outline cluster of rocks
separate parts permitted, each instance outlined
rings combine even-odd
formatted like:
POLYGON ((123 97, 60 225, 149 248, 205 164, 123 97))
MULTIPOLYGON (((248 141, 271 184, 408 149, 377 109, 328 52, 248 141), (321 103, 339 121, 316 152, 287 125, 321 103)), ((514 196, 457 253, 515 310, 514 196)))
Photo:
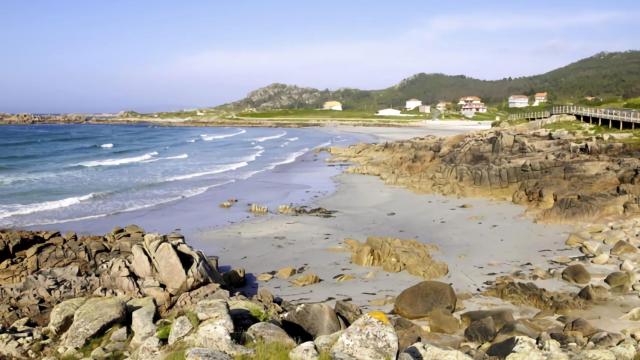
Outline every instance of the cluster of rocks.
POLYGON ((431 252, 436 251, 437 247, 435 245, 425 244, 412 239, 408 240, 382 237, 368 237, 365 243, 352 239, 346 239, 345 243, 352 253, 351 262, 360 266, 379 267, 388 272, 395 272, 406 271, 411 274, 426 279, 436 279, 445 276, 448 272, 448 268, 446 263, 432 259, 431 252))
MULTIPOLYGON (((306 206, 301 206, 297 207, 290 204, 285 204, 283 205, 279 205, 277 209, 277 214, 286 215, 291 215, 295 216, 300 215, 305 215, 322 217, 326 218, 333 217, 336 211, 330 210, 320 207, 313 208, 309 208, 306 206)), ((269 213, 269 209, 267 206, 253 203, 249 207, 250 212, 256 215, 265 215, 269 213)), ((220 204, 222 207, 229 207, 233 205, 231 204, 228 206, 223 206, 227 203, 220 204)))
MULTIPOLYGON (((0 358, 93 359, 155 359, 172 358, 201 359, 262 358, 261 347, 275 344, 292 359, 309 360, 324 358, 341 359, 563 359, 634 359, 638 346, 635 332, 615 333, 598 329, 583 318, 559 314, 573 305, 560 306, 562 298, 533 285, 504 281, 502 297, 515 303, 518 295, 527 304, 539 307, 541 311, 534 316, 516 318, 512 310, 503 308, 464 311, 465 297, 459 297, 449 284, 436 281, 423 281, 403 291, 392 301, 392 312, 366 311, 347 299, 321 303, 293 304, 276 297, 263 287, 255 293, 244 293, 235 288, 246 283, 244 269, 233 269, 221 274, 215 258, 207 258, 187 245, 180 234, 147 234, 139 227, 132 225, 115 229, 104 236, 78 236, 72 233, 11 231, 0 231, 2 264, 3 280, 0 285, 3 324, 0 328, 0 358)), ((419 258, 428 259, 433 248, 413 241, 383 238, 369 238, 366 243, 350 241, 355 257, 363 259, 366 266, 381 266, 391 271, 405 270, 426 278, 436 273, 420 264, 419 258)), ((318 282, 319 277, 302 269, 284 268, 270 275, 302 284, 318 282)), ((571 281, 583 281, 579 272, 571 273, 571 281)), ((640 320, 639 309, 627 315, 640 320)), ((589 300, 574 296, 585 304, 589 300)), ((597 233, 607 234, 612 228, 597 233)))
POLYGON ((12 114, 0 113, 0 124, 37 124, 60 123, 84 123, 94 119, 94 117, 90 115, 78 114, 71 114, 49 115, 24 113, 18 114, 12 114))
POLYGON ((444 138, 432 136, 382 144, 359 144, 344 148, 330 148, 334 161, 346 161, 356 163, 347 171, 378 176, 387 183, 405 186, 416 192, 450 194, 465 196, 485 196, 510 200, 516 203, 527 205, 538 218, 550 222, 568 222, 597 219, 610 215, 637 214, 640 210, 640 161, 637 148, 611 137, 578 132, 574 134, 563 130, 553 131, 538 128, 540 123, 531 123, 523 127, 497 128, 491 130, 444 138))

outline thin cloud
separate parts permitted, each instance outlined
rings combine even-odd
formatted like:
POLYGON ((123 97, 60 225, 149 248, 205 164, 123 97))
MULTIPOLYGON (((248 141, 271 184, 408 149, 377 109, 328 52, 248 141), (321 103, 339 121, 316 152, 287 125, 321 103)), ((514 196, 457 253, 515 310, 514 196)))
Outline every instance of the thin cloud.
POLYGON ((177 58, 169 64, 160 64, 156 69, 156 73, 182 82, 190 79, 212 85, 233 81, 237 88, 247 91, 256 87, 274 82, 283 82, 322 88, 354 87, 367 88, 378 88, 390 86, 405 77, 418 72, 440 72, 452 74, 463 74, 486 79, 533 74, 543 72, 602 50, 618 50, 623 44, 604 43, 593 40, 587 42, 581 41, 575 32, 558 32, 559 29, 633 19, 633 14, 617 12, 583 12, 570 19, 559 21, 550 14, 538 13, 512 16, 493 14, 494 22, 479 22, 478 18, 490 18, 481 14, 473 16, 463 15, 436 16, 422 25, 389 37, 359 41, 333 41, 276 48, 232 50, 206 50, 177 58), (526 39, 525 44, 514 43, 508 29, 544 30, 554 34, 554 38, 535 36, 526 39), (545 54, 554 53, 553 57, 536 58, 536 61, 521 61, 536 55, 541 51, 545 54), (471 40, 467 33, 473 33, 471 40))

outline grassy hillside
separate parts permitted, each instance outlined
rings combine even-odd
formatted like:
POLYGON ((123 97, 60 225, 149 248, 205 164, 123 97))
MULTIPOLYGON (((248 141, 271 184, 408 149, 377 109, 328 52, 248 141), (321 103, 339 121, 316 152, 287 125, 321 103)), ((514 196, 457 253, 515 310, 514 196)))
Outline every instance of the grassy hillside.
POLYGON ((245 99, 219 107, 220 109, 240 111, 252 108, 261 110, 276 109, 311 109, 320 107, 323 102, 329 100, 337 100, 342 102, 345 109, 368 111, 391 106, 398 107, 404 105, 405 100, 414 97, 432 104, 440 100, 457 101, 461 96, 474 95, 481 96, 486 103, 497 106, 503 105, 510 94, 532 95, 536 92, 548 91, 552 101, 577 103, 583 100, 585 96, 624 99, 640 96, 640 50, 614 53, 600 53, 558 69, 540 75, 518 78, 487 81, 472 78, 461 75, 456 76, 420 73, 404 80, 394 86, 385 89, 368 91, 355 89, 342 89, 334 91, 313 89, 281 84, 276 84, 254 91, 245 99))

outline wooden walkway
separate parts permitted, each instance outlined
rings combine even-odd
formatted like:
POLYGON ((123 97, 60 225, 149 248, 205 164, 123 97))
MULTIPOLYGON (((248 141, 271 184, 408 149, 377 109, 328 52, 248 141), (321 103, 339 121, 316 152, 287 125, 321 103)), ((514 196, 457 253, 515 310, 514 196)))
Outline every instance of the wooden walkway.
POLYGON ((519 120, 523 119, 529 121, 547 118, 553 115, 572 115, 581 121, 587 122, 591 124, 604 125, 610 128, 615 127, 621 129, 627 128, 630 129, 635 129, 637 123, 640 125, 640 111, 621 109, 612 109, 596 108, 580 106, 555 106, 549 111, 529 112, 509 115, 508 120, 519 120))

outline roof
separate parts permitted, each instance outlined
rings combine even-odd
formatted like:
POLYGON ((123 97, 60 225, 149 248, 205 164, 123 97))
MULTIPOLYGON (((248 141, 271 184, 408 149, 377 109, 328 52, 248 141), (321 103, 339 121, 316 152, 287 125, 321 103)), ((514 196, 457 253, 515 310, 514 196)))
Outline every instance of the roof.
POLYGON ((466 104, 462 106, 462 109, 469 109, 482 108, 486 108, 486 105, 483 103, 469 103, 471 104, 466 104))
POLYGON ((461 100, 481 100, 481 98, 477 96, 465 96, 460 99, 461 100))
POLYGON ((407 102, 412 101, 416 102, 414 101, 420 101, 421 103, 421 100, 413 98, 408 100, 407 101, 407 102))
POLYGON ((337 101, 328 101, 323 104, 326 106, 342 105, 341 104, 341 103, 337 101))
POLYGON ((535 96, 536 97, 545 97, 547 96, 547 92, 538 92, 540 93, 536 93, 535 96))
POLYGON ((511 99, 528 99, 528 96, 524 95, 512 95, 508 98, 511 99))

